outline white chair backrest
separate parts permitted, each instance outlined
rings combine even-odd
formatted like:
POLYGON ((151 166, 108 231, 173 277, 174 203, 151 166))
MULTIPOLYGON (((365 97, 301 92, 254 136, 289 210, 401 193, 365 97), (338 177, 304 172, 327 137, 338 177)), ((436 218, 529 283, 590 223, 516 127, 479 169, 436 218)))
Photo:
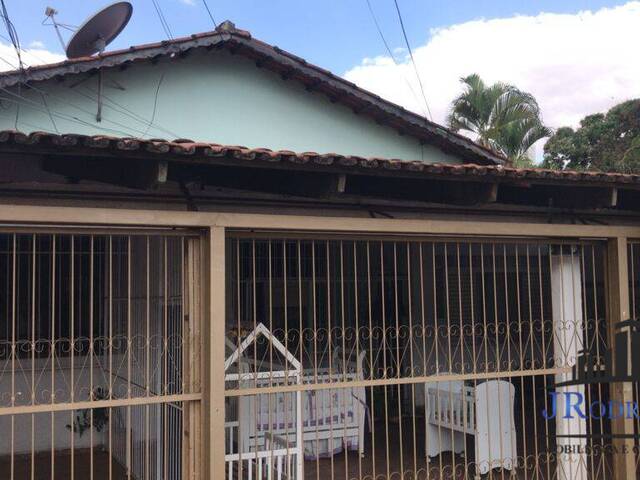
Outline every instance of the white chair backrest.
MULTIPOLYGON (((427 383, 427 388, 433 388, 453 393, 457 393, 462 392, 464 386, 464 382, 459 380, 444 380, 446 381, 431 382, 427 383)), ((436 375, 451 375, 451 372, 440 372, 436 375)))
MULTIPOLYGON (((477 414, 486 418, 500 415, 504 415, 505 423, 508 424, 509 418, 508 414, 512 414, 515 394, 515 387, 509 382, 501 380, 490 380, 478 385, 475 390, 475 398, 477 414)), ((506 426, 510 428, 511 424, 506 426)))
POLYGON ((437 389, 453 393, 458 393, 462 391, 464 386, 464 382, 451 380, 452 381, 446 381, 431 383, 432 386, 437 389))
POLYGON ((516 455, 514 415, 514 409, 515 387, 509 382, 501 380, 490 380, 478 385, 475 390, 476 416, 476 456, 479 468, 482 475, 495 466, 511 465, 511 461, 516 455))

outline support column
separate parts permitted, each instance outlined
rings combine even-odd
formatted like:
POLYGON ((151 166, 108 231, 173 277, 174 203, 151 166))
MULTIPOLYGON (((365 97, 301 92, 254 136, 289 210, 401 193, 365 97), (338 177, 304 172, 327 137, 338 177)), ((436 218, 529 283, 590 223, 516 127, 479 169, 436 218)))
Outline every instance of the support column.
MULTIPOLYGON (((615 349, 614 341, 616 324, 630 318, 629 286, 628 269, 628 239, 624 237, 610 238, 607 245, 607 319, 608 343, 610 348, 615 349)), ((614 469, 614 478, 635 478, 635 460, 633 452, 634 443, 633 438, 613 439, 613 445, 617 452, 613 455, 614 469), (623 453, 625 450, 630 453, 623 453)), ((633 385, 629 382, 616 382, 610 388, 611 400, 624 403, 633 401, 633 385)), ((622 418, 612 419, 611 430, 613 435, 619 434, 634 435, 634 419, 622 418)), ((612 357, 616 356, 614 351, 612 357)))
MULTIPOLYGON (((202 288, 206 285, 204 271, 204 242, 202 238, 187 238, 186 243, 186 255, 183 259, 184 279, 183 301, 184 327, 184 339, 182 356, 183 362, 183 377, 187 393, 200 392, 202 388, 203 348, 202 319, 206 314, 203 302, 204 292, 202 288)), ((198 479, 203 478, 203 457, 202 453, 203 439, 202 425, 203 405, 199 402, 185 402, 183 406, 182 459, 182 479, 198 479)))
MULTIPOLYGON (((567 251, 551 257, 551 283, 554 341, 554 359, 561 359, 561 366, 573 366, 579 353, 584 347, 584 328, 582 298, 582 273, 580 257, 567 251)), ((562 435, 586 435, 586 421, 576 415, 571 418, 565 418, 565 401, 559 401, 557 407, 556 426, 557 446, 567 445, 576 446, 583 452, 586 445, 586 438, 562 438, 562 435)), ((585 453, 559 454, 557 470, 558 480, 587 480, 587 457, 585 453)), ((581 385, 556 388, 557 392, 562 394, 561 399, 567 393, 575 393, 584 399, 585 388, 581 385)), ((556 374, 555 383, 571 381, 572 373, 556 374)))
POLYGON ((205 379, 204 392, 204 437, 206 442, 204 450, 206 469, 204 478, 213 479, 223 479, 225 474, 225 374, 224 370, 225 352, 225 279, 225 228, 213 226, 209 231, 209 238, 208 253, 205 257, 205 265, 209 265, 206 286, 208 313, 204 340, 206 355, 206 363, 203 370, 205 379))

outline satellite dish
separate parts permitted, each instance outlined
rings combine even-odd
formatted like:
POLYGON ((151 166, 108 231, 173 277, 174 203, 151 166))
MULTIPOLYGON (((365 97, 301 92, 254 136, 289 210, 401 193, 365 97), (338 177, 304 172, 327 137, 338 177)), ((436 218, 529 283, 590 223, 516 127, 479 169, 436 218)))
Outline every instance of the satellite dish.
POLYGON ((91 17, 82 25, 77 30, 69 41, 66 47, 66 54, 68 59, 90 56, 103 51, 107 45, 113 41, 125 27, 131 18, 133 7, 129 2, 123 1, 109 5, 98 12, 91 17))

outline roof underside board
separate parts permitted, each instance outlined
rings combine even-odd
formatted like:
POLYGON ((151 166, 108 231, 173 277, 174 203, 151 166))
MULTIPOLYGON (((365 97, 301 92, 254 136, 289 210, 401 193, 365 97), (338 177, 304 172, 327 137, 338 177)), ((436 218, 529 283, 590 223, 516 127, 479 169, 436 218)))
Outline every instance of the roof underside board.
POLYGON ((186 193, 194 204, 225 201, 308 205, 313 208, 320 204, 356 208, 368 206, 383 209, 468 208, 500 210, 508 213, 524 208, 546 212, 569 211, 604 217, 626 213, 636 217, 640 207, 640 175, 524 169, 496 166, 429 164, 422 162, 283 151, 273 151, 202 143, 153 141, 98 136, 58 135, 39 133, 28 135, 6 131, 0 133, 0 162, 4 162, 2 196, 28 190, 33 194, 55 191, 68 196, 120 195, 141 200, 153 197, 160 201, 181 201, 186 193), (32 173, 25 173, 30 161, 34 165, 32 173), (54 176, 48 177, 37 169, 54 176))

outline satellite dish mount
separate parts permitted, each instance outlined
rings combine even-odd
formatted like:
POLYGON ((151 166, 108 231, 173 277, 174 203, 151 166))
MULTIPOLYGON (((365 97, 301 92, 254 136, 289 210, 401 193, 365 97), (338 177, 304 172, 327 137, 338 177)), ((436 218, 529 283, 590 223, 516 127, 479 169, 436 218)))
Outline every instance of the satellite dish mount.
MULTIPOLYGON (((50 18, 68 59, 72 59, 102 54, 107 46, 120 34, 130 20, 133 10, 131 3, 123 1, 109 5, 88 18, 73 34, 69 42, 65 45, 59 27, 67 28, 69 27, 56 21, 54 16, 58 13, 54 8, 46 7, 45 15, 50 18)), ((98 111, 96 115, 96 120, 101 122, 103 77, 102 69, 98 69, 98 111)))

